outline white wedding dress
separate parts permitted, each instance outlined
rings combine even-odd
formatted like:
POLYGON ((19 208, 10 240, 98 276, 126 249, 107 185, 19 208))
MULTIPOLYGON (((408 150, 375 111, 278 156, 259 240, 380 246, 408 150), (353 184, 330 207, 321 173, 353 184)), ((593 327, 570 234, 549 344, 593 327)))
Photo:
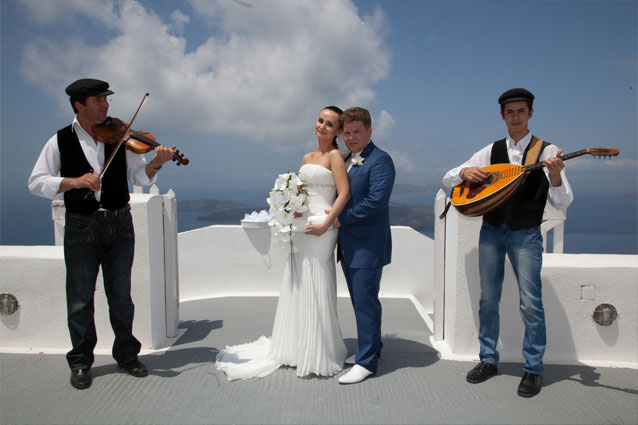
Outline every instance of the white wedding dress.
MULTIPOLYGON (((229 380, 244 379, 269 375, 283 365, 296 367, 297 376, 302 377, 309 375, 332 376, 342 370, 347 352, 337 318, 336 277, 334 254, 338 230, 331 228, 319 237, 303 233, 297 233, 293 241, 297 249, 292 264, 290 255, 285 270, 274 322, 271 339, 263 336, 254 342, 227 347, 217 354, 216 368, 225 372, 229 380)), ((336 189, 331 171, 317 164, 304 164, 298 174, 302 181, 307 184, 309 209, 299 221, 298 226, 303 228, 309 216, 325 216, 325 210, 330 209, 336 197, 336 189)))

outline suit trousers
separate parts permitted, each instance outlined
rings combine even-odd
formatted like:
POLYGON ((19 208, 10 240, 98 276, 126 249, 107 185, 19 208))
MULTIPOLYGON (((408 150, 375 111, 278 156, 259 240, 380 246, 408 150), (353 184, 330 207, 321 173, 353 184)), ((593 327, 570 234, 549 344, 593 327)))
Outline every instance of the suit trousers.
POLYGON ((358 345, 355 357, 355 363, 372 372, 377 372, 378 360, 382 347, 381 336, 381 326, 382 306, 378 297, 383 267, 375 268, 350 268, 341 260, 342 267, 355 313, 357 328, 358 345))

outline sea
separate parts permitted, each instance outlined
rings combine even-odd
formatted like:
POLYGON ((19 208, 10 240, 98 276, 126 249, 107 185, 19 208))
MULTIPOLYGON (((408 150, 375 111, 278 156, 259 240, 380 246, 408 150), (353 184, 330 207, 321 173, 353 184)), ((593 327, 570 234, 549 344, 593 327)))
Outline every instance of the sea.
MULTIPOLYGON (((638 199, 636 194, 591 194, 579 194, 567 211, 567 219, 565 223, 564 253, 576 253, 625 254, 638 255, 638 199)), ((0 245, 54 245, 53 225, 49 201, 31 196, 26 196, 19 201, 3 202, 0 218, 0 245)), ((201 212, 180 211, 178 198, 178 231, 182 232, 216 224, 238 224, 243 217, 232 220, 211 222, 199 220, 201 212)), ((225 199, 245 204, 266 207, 265 194, 253 191, 235 191, 221 194, 206 194, 206 198, 225 199)), ((391 201, 401 204, 422 205, 434 205, 434 195, 419 193, 400 193, 392 196, 391 201)), ((432 239, 432 231, 421 232, 432 239)), ((199 199, 194 194, 183 199, 199 199)), ((549 238, 547 246, 551 246, 551 232, 549 238)))

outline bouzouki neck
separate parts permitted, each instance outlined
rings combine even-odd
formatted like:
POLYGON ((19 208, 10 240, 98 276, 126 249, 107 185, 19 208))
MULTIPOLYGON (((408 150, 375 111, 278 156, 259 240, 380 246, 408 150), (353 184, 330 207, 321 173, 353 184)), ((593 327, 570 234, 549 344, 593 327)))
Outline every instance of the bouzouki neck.
MULTIPOLYGON (((619 155, 619 150, 614 148, 587 148, 578 151, 566 154, 560 156, 560 159, 564 161, 570 159, 587 154, 597 157, 610 157, 619 155)), ((535 170, 544 167, 544 162, 539 162, 524 167, 524 171, 527 172, 535 170)))

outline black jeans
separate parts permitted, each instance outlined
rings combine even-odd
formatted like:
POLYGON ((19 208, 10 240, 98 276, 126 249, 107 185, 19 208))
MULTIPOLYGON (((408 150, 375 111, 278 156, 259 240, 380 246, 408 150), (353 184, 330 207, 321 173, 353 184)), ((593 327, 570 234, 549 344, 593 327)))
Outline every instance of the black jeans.
POLYGON ((65 220, 64 251, 66 268, 66 288, 68 323, 73 349, 67 353, 67 360, 71 369, 90 368, 94 360, 93 351, 97 343, 97 337, 94 319, 94 295, 99 267, 102 267, 105 292, 108 301, 110 320, 115 337, 112 353, 116 361, 121 364, 136 360, 141 347, 140 342, 132 334, 134 307, 130 294, 131 286, 131 271, 133 260, 135 239, 130 208, 128 206, 116 212, 98 212, 87 216, 66 211, 65 220))

